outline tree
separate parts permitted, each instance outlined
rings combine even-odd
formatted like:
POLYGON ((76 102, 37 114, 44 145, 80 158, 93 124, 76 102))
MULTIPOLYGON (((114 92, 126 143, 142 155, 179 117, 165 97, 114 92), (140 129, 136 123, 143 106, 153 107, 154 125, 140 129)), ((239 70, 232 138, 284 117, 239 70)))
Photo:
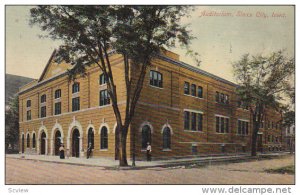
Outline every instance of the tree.
POLYGON ((63 42, 56 55, 56 62, 60 62, 64 61, 74 66, 69 72, 70 78, 74 79, 79 74, 84 76, 87 67, 96 64, 103 73, 107 79, 107 88, 111 101, 117 124, 116 132, 117 140, 116 146, 119 150, 119 154, 120 166, 127 166, 126 147, 126 141, 129 127, 134 116, 135 108, 140 96, 147 68, 155 56, 160 52, 162 47, 173 47, 177 41, 182 46, 188 46, 192 37, 186 26, 180 25, 180 19, 188 14, 191 8, 187 6, 124 6, 116 5, 114 6, 40 6, 31 9, 31 19, 30 23, 39 25, 43 31, 49 32, 49 37, 63 42), (116 86, 113 77, 109 55, 112 50, 122 55, 124 60, 124 71, 126 87, 126 109, 125 116, 121 116, 120 110, 118 104, 116 86))
POLYGON ((19 107, 18 96, 14 96, 16 97, 12 98, 7 109, 6 108, 5 117, 5 144, 7 148, 10 144, 12 146, 12 150, 16 149, 13 147, 18 143, 19 131, 19 107))
POLYGON ((253 123, 251 151, 251 156, 256 156, 256 149, 257 135, 259 130, 259 126, 265 116, 266 110, 268 108, 274 108, 279 110, 283 103, 284 98, 287 94, 291 94, 295 90, 290 80, 291 75, 294 75, 295 67, 294 59, 286 57, 284 51, 278 51, 266 56, 261 55, 251 56, 248 54, 243 55, 241 59, 233 64, 234 74, 238 83, 237 93, 238 93, 241 99, 250 109, 251 116, 253 123))

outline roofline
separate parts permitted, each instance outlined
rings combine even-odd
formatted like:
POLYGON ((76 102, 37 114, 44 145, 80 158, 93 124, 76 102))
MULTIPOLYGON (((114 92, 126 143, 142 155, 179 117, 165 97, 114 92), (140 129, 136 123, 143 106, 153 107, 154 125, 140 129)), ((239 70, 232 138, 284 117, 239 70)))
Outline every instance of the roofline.
POLYGON ((33 79, 33 80, 19 87, 19 90, 27 85, 28 85, 39 80, 35 79, 33 79))
POLYGON ((20 95, 25 93, 38 87, 46 83, 50 82, 54 80, 62 77, 67 75, 69 73, 66 71, 62 73, 54 76, 48 79, 41 82, 39 82, 35 85, 31 87, 19 92, 18 94, 20 95))
POLYGON ((43 71, 42 74, 38 80, 39 83, 45 75, 47 70, 48 70, 49 65, 50 65, 52 60, 56 53, 56 49, 55 48, 51 55, 46 65, 46 66, 43 71))
POLYGON ((207 76, 214 79, 230 85, 236 87, 238 87, 238 85, 232 82, 220 77, 206 71, 200 69, 188 64, 181 61, 177 61, 168 57, 164 56, 159 54, 158 57, 180 67, 185 68, 192 71, 193 72, 203 75, 207 76))
MULTIPOLYGON (((189 70, 196 73, 207 76, 214 79, 232 86, 234 87, 238 87, 238 85, 232 82, 215 75, 203 70, 197 68, 193 66, 188 64, 181 61, 177 61, 168 57, 158 54, 157 57, 166 61, 173 64, 189 70)), ((67 71, 64 72, 58 75, 56 75, 48 79, 41 82, 37 81, 39 82, 35 85, 18 93, 19 95, 23 94, 44 84, 54 80, 55 79, 60 78, 66 75, 67 75, 67 71)), ((56 50, 54 50, 42 75, 43 75, 45 71, 49 65, 51 61, 51 60, 56 52, 56 50)), ((115 52, 116 51, 112 51, 108 54, 111 54, 115 52)), ((39 77, 42 78, 42 77, 43 76, 39 77)))

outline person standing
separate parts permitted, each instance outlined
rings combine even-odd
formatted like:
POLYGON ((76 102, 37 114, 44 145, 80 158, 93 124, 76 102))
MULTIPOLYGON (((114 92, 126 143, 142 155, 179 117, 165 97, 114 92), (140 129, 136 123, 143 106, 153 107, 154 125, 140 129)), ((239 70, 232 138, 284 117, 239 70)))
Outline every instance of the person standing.
POLYGON ((90 143, 88 144, 87 155, 87 159, 91 157, 90 156, 92 149, 92 144, 90 143))
POLYGON ((60 155, 60 159, 65 159, 64 149, 64 145, 62 143, 59 149, 60 155))
POLYGON ((147 146, 147 161, 151 161, 151 153, 152 151, 150 143, 148 141, 147 146))

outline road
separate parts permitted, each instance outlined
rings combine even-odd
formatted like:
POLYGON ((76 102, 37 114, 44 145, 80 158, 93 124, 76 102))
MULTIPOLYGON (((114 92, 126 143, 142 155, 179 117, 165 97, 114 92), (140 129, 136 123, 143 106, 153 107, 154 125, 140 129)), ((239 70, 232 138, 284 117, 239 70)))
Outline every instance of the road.
POLYGON ((266 173, 264 169, 281 167, 294 164, 294 156, 290 156, 279 159, 266 160, 207 166, 199 168, 182 168, 178 167, 172 168, 151 168, 140 170, 107 170, 101 167, 95 167, 83 166, 28 160, 6 158, 6 184, 294 184, 295 175, 266 173))

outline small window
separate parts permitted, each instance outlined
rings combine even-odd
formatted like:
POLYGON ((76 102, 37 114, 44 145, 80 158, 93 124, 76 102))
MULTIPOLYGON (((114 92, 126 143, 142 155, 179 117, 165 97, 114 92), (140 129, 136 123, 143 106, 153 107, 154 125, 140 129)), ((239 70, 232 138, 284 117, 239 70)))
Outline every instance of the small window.
POLYGON ((220 101, 221 103, 225 103, 225 97, 223 93, 221 93, 220 96, 220 101))
POLYGON ((57 99, 61 97, 61 89, 59 89, 55 91, 55 99, 57 99))
POLYGON ((104 73, 102 73, 99 77, 99 84, 102 85, 107 83, 107 79, 104 73))
POLYGON ((160 72, 151 70, 150 73, 150 85, 162 88, 163 86, 163 77, 161 73, 160 72))
POLYGON ((189 130, 190 128, 190 123, 189 125, 190 121, 190 112, 186 111, 184 113, 184 128, 185 130, 189 130))
POLYGON ((216 116, 216 132, 221 133, 229 133, 229 118, 221 117, 220 116, 216 116))
POLYGON ((200 86, 198 86, 198 96, 199 98, 203 98, 203 88, 200 86))
POLYGON ((47 102, 46 101, 46 94, 45 94, 41 96, 41 103, 47 102))
POLYGON ((248 128, 249 122, 244 121, 240 120, 238 120, 238 134, 241 135, 248 135, 248 128))
POLYGON ((55 115, 57 115, 61 114, 61 102, 57 102, 56 104, 55 102, 55 115))
POLYGON ((203 114, 199 113, 198 114, 198 131, 202 131, 203 125, 203 114))
POLYGON ((197 155, 198 151, 197 149, 197 145, 192 145, 192 155, 197 155))
POLYGON ((192 112, 191 113, 191 130, 196 131, 196 113, 192 112))
POLYGON ((41 109, 41 118, 47 117, 46 116, 46 106, 42 106, 41 109))
POLYGON ((26 102, 27 108, 31 107, 31 100, 27 100, 27 104, 26 102))
POLYGON ((190 94, 190 88, 189 90, 190 86, 189 88, 189 82, 185 82, 184 85, 184 94, 188 94, 186 95, 190 94))
POLYGON ((76 93, 80 91, 80 84, 78 83, 74 83, 72 86, 72 93, 76 93))
POLYGON ((99 105, 102 106, 110 104, 110 100, 109 95, 107 90, 101 90, 99 96, 99 105))
POLYGON ((76 111, 80 110, 80 98, 78 97, 74 98, 72 98, 72 111, 76 111))
POLYGON ((31 120, 31 110, 28 110, 27 113, 27 120, 31 120))
POLYGON ((197 85, 193 84, 191 86, 191 94, 192 96, 196 96, 196 86, 197 85))
POLYGON ((106 127, 102 127, 101 130, 101 138, 100 149, 108 149, 108 131, 106 127))

